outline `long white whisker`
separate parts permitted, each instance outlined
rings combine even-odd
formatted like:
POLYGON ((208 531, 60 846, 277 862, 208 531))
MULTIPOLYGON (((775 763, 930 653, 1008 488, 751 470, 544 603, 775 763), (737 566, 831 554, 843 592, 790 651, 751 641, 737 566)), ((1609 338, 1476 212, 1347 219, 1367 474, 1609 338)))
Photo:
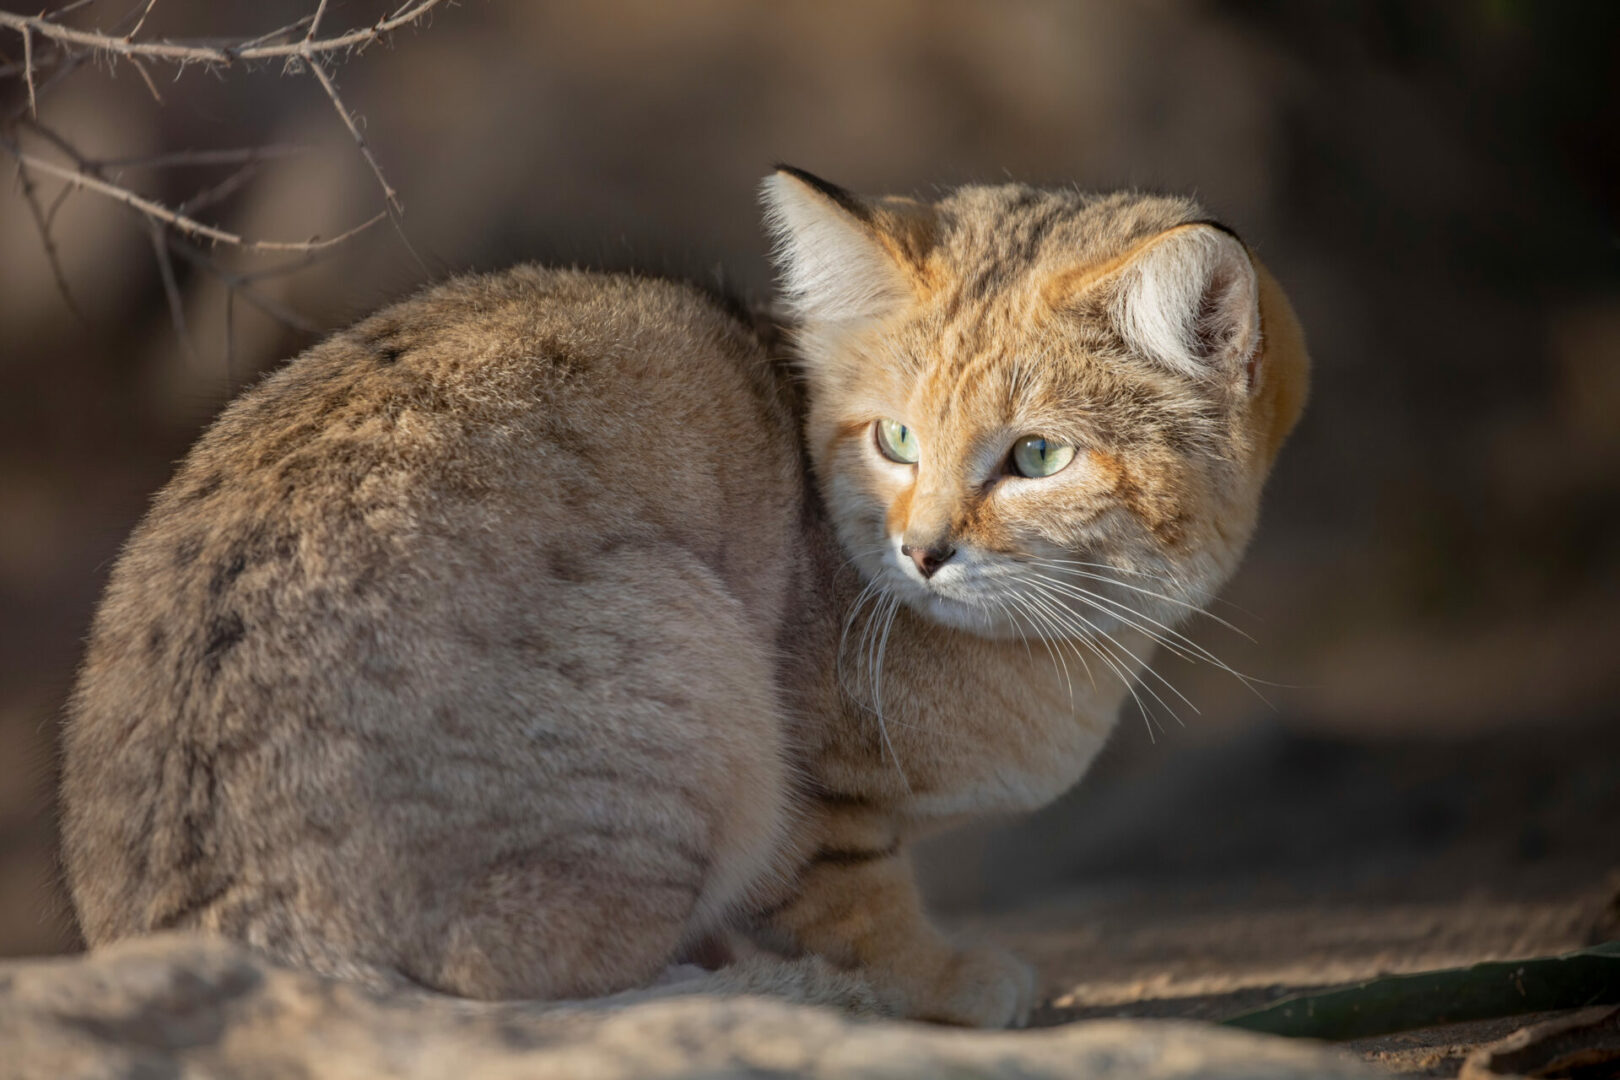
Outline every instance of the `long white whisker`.
POLYGON ((1167 602, 1208 618, 1251 642, 1256 642, 1253 637, 1228 621, 1194 604, 1176 597, 1076 568, 1072 564, 1040 559, 1026 559, 1028 563, 1042 566, 1062 572, 1103 582, 1167 602))
POLYGON ((1038 572, 1033 572, 1029 575, 1046 583, 1049 587, 1095 607, 1101 602, 1116 611, 1097 610, 1116 618, 1154 640, 1175 655, 1190 662, 1201 660, 1233 676, 1267 705, 1272 705, 1257 685, 1273 685, 1241 672, 1183 633, 1146 614, 1116 600, 1074 584, 1057 580, 1038 572), (1144 620, 1164 633, 1158 633, 1136 620, 1144 620), (1175 638, 1179 645, 1167 639, 1165 634, 1175 638))
MULTIPOLYGON (((1056 627, 1059 642, 1068 643, 1078 656, 1084 659, 1077 645, 1068 640, 1071 636, 1080 638, 1094 650, 1094 654, 1117 676, 1138 707, 1151 741, 1156 742, 1153 730, 1152 715, 1135 688, 1136 679, 1125 670, 1084 631, 1071 627, 1067 634, 1062 627, 1056 627)), ((1032 601, 1034 597, 1024 594, 1025 601, 1032 601)), ((1050 621, 1043 620, 1050 626, 1050 621)))
MULTIPOLYGON (((1054 667, 1061 670, 1067 686, 1072 710, 1075 704, 1072 682, 1066 662, 1054 647, 1048 633, 1038 633, 1037 637, 1047 650, 1054 663, 1054 667)), ((1035 624, 1038 631, 1043 628, 1052 629, 1051 624, 1030 605, 1027 598, 1016 593, 1008 593, 1007 598, 1020 607, 1035 624)))
POLYGON ((1146 634, 1177 655, 1186 660, 1200 659, 1229 671, 1240 679, 1247 678, 1233 670, 1206 648, 1174 628, 1144 613, 1104 595, 1038 572, 1032 572, 1030 576, 1046 583, 1051 587, 1075 598, 1106 604, 1118 612, 1107 612, 1146 634), (1143 620, 1163 633, 1157 633, 1134 620, 1143 620))
MULTIPOLYGON (((1061 646, 1071 634, 1067 632, 1057 617, 1059 613, 1039 595, 1025 592, 1016 593, 1027 606, 1043 613, 1042 624, 1051 632, 1061 646)), ((1070 645, 1070 649, 1080 661, 1094 690, 1096 688, 1095 676, 1083 652, 1070 645)))
MULTIPOLYGON (((1164 676, 1151 668, 1146 662, 1112 636, 1082 615, 1062 605, 1055 605, 1061 615, 1084 626, 1089 634, 1083 632, 1077 636, 1085 637, 1100 656, 1112 655, 1120 668, 1129 668, 1128 664, 1118 656, 1122 654, 1137 665, 1138 671, 1150 674, 1195 712, 1199 712, 1196 706, 1164 676)), ((1149 683, 1138 678, 1141 687, 1182 725, 1179 715, 1149 683)))
POLYGON ((899 598, 891 596, 878 645, 872 674, 874 703, 880 735, 905 789, 909 795, 911 789, 900 759, 891 741, 883 715, 881 686, 882 664, 890 632, 900 604, 899 598))

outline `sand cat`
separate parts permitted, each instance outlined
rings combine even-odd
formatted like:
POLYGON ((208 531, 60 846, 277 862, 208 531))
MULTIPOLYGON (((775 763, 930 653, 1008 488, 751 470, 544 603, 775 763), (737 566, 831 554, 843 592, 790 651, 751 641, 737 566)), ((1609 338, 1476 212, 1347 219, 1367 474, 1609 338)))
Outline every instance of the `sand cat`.
POLYGON ((380 985, 414 984, 472 998, 580 998, 643 986, 722 931, 756 943, 745 986, 960 1025, 1017 1024, 1032 1004, 1031 969, 995 946, 959 947, 928 922, 910 875, 905 846, 917 836, 981 814, 1040 807, 1082 776, 1154 648, 1230 576, 1254 527, 1263 480, 1304 401, 1308 358, 1289 302, 1246 246, 1187 199, 1004 186, 965 186, 936 201, 862 197, 785 167, 763 185, 791 323, 792 358, 775 360, 749 322, 698 289, 670 281, 526 267, 434 287, 316 345, 240 397, 200 439, 133 535, 113 570, 64 727, 64 858, 83 931, 91 945, 170 927, 222 932, 287 963, 380 985))

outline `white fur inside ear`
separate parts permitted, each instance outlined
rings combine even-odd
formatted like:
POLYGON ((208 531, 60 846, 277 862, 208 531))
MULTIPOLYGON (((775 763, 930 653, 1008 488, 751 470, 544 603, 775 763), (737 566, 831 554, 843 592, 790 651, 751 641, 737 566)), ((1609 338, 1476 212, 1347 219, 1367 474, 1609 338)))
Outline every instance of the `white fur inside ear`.
POLYGON ((1246 370, 1260 343, 1260 320, 1256 272, 1245 248, 1237 239, 1215 228, 1199 225, 1184 227, 1155 243, 1128 266, 1114 312, 1121 333, 1133 348, 1173 370, 1198 378, 1246 370))
POLYGON ((905 301, 907 283, 892 259, 861 222, 833 200, 786 173, 778 173, 764 180, 762 187, 766 226, 775 242, 773 256, 781 272, 781 290, 791 309, 803 319, 830 322, 856 322, 882 317, 905 301))

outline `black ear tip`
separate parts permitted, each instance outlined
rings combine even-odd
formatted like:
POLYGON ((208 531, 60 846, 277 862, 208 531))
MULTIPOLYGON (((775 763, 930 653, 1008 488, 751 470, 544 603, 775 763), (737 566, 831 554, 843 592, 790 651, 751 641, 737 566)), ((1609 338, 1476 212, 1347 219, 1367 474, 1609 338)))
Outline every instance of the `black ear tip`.
POLYGON ((1211 228, 1226 235, 1242 244, 1244 242, 1235 229, 1218 220, 1205 218, 1188 223, 1211 228))
POLYGON ((831 201, 849 213, 864 221, 867 217, 869 212, 860 199, 852 193, 803 169, 779 161, 774 167, 777 174, 785 174, 792 177, 831 201))

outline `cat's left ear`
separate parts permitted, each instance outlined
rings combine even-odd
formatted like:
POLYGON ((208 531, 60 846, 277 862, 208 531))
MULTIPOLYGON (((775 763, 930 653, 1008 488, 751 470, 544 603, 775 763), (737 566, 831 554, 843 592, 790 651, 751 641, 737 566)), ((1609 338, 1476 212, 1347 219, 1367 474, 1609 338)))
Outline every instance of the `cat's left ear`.
POLYGON ((1157 237, 1131 256, 1119 272, 1110 312, 1123 339, 1141 354, 1177 372, 1199 378, 1241 378, 1246 389, 1255 386, 1261 339, 1259 284, 1252 259, 1245 245, 1225 228, 1200 222, 1175 228, 1157 237))
POLYGON ((916 298, 921 261, 933 243, 933 211, 910 199, 865 199, 795 167, 781 165, 761 184, 766 225, 775 242, 774 257, 779 266, 784 297, 799 317, 811 322, 856 323, 882 318, 916 298))

